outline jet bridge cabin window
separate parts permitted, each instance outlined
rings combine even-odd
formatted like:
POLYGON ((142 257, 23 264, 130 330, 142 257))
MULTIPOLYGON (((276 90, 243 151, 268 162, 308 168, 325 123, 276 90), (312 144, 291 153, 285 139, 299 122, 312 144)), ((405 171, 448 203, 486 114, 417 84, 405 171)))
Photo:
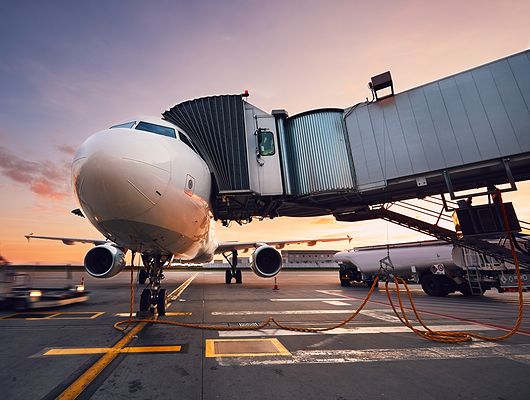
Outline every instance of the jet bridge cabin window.
POLYGON ((176 134, 174 129, 169 127, 154 124, 142 121, 140 122, 139 122, 135 129, 149 132, 157 134, 174 138, 176 138, 176 134))
POLYGON ((260 156, 271 156, 275 154, 274 136, 271 131, 259 129, 257 133, 258 139, 258 147, 260 156))

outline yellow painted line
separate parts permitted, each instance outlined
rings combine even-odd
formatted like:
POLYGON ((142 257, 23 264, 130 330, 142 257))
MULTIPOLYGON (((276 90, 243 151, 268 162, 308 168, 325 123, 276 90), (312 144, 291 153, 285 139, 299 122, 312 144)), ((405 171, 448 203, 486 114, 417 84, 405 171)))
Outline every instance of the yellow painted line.
POLYGON ((263 338, 259 339, 206 339, 205 357, 209 358, 218 357, 245 357, 268 356, 290 356, 291 354, 281 343, 278 339, 274 338, 263 338), (250 341, 254 342, 259 341, 266 341, 272 344, 276 347, 277 351, 275 352, 265 352, 243 353, 216 353, 215 346, 215 342, 241 342, 244 341, 250 341))
MULTIPOLYGON (((64 391, 56 398, 60 400, 69 400, 76 399, 100 373, 116 358, 119 353, 116 351, 112 351, 106 353, 90 367, 64 391)), ((122 349, 148 324, 145 322, 141 322, 135 326, 121 339, 111 348, 113 349, 122 349)), ((177 298, 184 291, 198 274, 197 273, 187 280, 175 290, 172 294, 176 293, 177 298)))
POLYGON ((73 320, 90 319, 94 319, 104 314, 104 312, 25 312, 23 313, 16 313, 7 315, 0 318, 1 319, 14 319, 31 321, 54 320, 73 320), (43 315, 43 317, 12 318, 18 316, 23 316, 25 315, 43 315), (72 317, 68 315, 87 315, 85 316, 72 317))
MULTIPOLYGON (((63 392, 59 395, 57 399, 67 400, 76 399, 97 376, 116 358, 119 353, 115 351, 106 352, 106 353, 87 370, 63 392)), ((112 349, 121 349, 127 345, 133 338, 136 335, 146 326, 147 322, 142 322, 133 327, 129 332, 112 347, 112 349)))
POLYGON ((51 349, 47 351, 43 354, 44 356, 61 355, 74 355, 95 354, 101 354, 116 351, 116 352, 120 351, 112 348, 105 347, 101 348, 94 347, 92 348, 62 348, 51 349))
POLYGON ((96 347, 88 348, 58 348, 49 350, 42 355, 46 356, 69 355, 105 354, 103 353, 149 353, 172 352, 180 352, 182 348, 180 345, 173 345, 171 346, 149 346, 129 347, 125 347, 121 349, 104 347, 100 348, 96 347))
POLYGON ((64 320, 71 320, 90 319, 94 319, 104 314, 104 312, 63 312, 53 316, 47 317, 47 319, 64 320), (71 315, 81 315, 83 316, 74 317, 68 316, 71 315), (61 317, 57 317, 57 315, 61 315, 61 317))
POLYGON ((44 318, 41 319, 50 319, 58 316, 64 314, 61 312, 57 312, 59 313, 55 313, 48 316, 44 318))
POLYGON ((196 273, 189 278, 181 285, 168 295, 166 299, 166 302, 172 301, 178 298, 182 293, 191 283, 199 274, 200 273, 196 273))
POLYGON ((121 350, 122 353, 148 353, 171 352, 180 352, 182 348, 180 345, 174 345, 172 346, 149 346, 131 347, 127 347, 121 350))

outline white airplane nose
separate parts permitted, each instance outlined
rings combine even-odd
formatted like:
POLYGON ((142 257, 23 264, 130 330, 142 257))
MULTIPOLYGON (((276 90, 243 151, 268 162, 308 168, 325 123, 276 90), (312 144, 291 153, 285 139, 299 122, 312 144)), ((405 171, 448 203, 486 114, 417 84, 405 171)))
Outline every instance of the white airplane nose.
POLYGON ((100 223, 106 220, 125 219, 137 216, 145 212, 155 205, 165 193, 171 176, 171 160, 163 137, 119 128, 103 131, 95 134, 86 140, 76 154, 72 168, 72 176, 76 194, 84 211, 100 223))

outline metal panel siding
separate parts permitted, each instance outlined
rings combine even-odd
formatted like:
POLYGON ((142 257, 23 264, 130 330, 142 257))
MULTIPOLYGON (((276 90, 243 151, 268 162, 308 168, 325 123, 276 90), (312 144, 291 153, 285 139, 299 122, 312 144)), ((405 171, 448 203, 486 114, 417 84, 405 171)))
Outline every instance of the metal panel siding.
POLYGON ((288 148, 288 140, 286 136, 284 119, 277 119, 277 128, 279 144, 280 151, 281 157, 280 156, 281 162, 283 175, 283 179, 284 193, 288 195, 292 194, 291 186, 291 182, 288 159, 289 157, 287 150, 288 148))
POLYGON ((352 168, 349 157, 342 116, 342 111, 330 110, 320 110, 292 117, 285 121, 286 149, 292 193, 298 195, 334 190, 354 188, 352 168))
POLYGON ((369 116, 367 107, 361 107, 350 114, 350 118, 346 118, 346 124, 349 136, 349 140, 352 151, 352 158, 354 163, 357 181, 357 185, 363 182, 375 182, 383 180, 382 164, 379 155, 369 116))
POLYGON ((356 174, 356 183, 359 190, 380 186, 382 181, 414 175, 419 175, 444 169, 523 153, 530 152, 530 50, 522 53, 418 87, 384 100, 359 106, 353 109, 345 116, 345 120, 356 174))
POLYGON ((428 161, 429 166, 429 170, 434 170, 442 168, 446 165, 443 153, 437 136, 432 117, 430 113, 425 94, 422 88, 419 90, 410 92, 408 95, 411 101, 413 111, 420 134, 421 139, 425 150, 425 156, 428 161))
POLYGON ((396 169, 396 173, 400 175, 409 175, 413 173, 411 159, 407 145, 405 141, 400 119, 395 103, 392 102, 387 104, 383 107, 385 130, 388 137, 388 142, 390 146, 390 150, 392 151, 393 159, 396 169))
POLYGON ((475 81, 472 74, 467 74, 454 77, 458 87, 465 113, 469 121, 473 134, 474 139, 477 144, 481 159, 488 159, 500 157, 501 153, 492 129, 481 101, 475 81))
POLYGON ((424 87, 424 91, 428 106, 433 122, 436 136, 445 160, 445 166, 455 166, 463 163, 463 159, 456 143, 456 138, 451 126, 447 112, 440 90, 438 83, 424 87))
POLYGON ((481 159, 477 144, 463 105, 457 86, 456 82, 453 77, 440 81, 439 86, 448 115, 454 137, 458 148, 459 154, 462 158, 463 163, 471 163, 479 161, 481 159))
POLYGON ((415 121, 411 103, 408 96, 400 96, 395 99, 395 101, 405 142, 407 146, 409 155, 411 159, 411 166, 414 173, 420 172, 428 169, 428 162, 425 154, 425 150, 415 121))
POLYGON ((530 120, 527 107, 517 85, 515 78, 508 62, 506 61, 493 64, 491 70, 494 79, 496 83, 505 110, 518 141, 523 146, 530 146, 530 120))
POLYGON ((490 123, 497 143, 501 151, 501 155, 505 155, 518 153, 520 147, 512 126, 505 110, 490 69, 486 66, 473 71, 473 77, 477 85, 478 92, 486 112, 488 120, 490 123))
POLYGON ((530 110, 530 75, 528 71, 530 71, 530 52, 525 52, 527 53, 520 54, 508 59, 509 64, 513 74, 517 82, 518 89, 524 100, 527 110, 530 110))

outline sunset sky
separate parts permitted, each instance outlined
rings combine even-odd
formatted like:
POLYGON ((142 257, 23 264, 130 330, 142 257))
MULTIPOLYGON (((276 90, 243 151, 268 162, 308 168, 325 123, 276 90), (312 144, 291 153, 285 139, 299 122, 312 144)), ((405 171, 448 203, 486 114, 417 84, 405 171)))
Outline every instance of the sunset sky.
MULTIPOLYGON (((288 1, 0 1, 0 254, 14 263, 64 263, 81 264, 88 247, 35 241, 28 244, 23 236, 29 233, 77 237, 101 237, 87 221, 71 214, 70 210, 78 207, 71 192, 70 163, 75 149, 91 134, 134 115, 157 115, 181 101, 206 95, 250 92, 250 102, 265 110, 284 108, 291 114, 319 107, 346 107, 363 100, 370 95, 366 85, 370 77, 390 69, 397 92, 530 48, 529 0, 493 1, 288 1)), ((330 217, 305 219, 280 219, 253 223, 245 227, 217 228, 219 240, 284 239, 307 237, 327 237, 348 234, 354 237, 351 246, 422 239, 420 235, 381 222, 337 223, 330 217)), ((523 183, 517 194, 505 195, 506 200, 514 200, 520 220, 530 220, 530 183, 523 183)), ((341 243, 326 248, 344 249, 348 243, 341 243)))

